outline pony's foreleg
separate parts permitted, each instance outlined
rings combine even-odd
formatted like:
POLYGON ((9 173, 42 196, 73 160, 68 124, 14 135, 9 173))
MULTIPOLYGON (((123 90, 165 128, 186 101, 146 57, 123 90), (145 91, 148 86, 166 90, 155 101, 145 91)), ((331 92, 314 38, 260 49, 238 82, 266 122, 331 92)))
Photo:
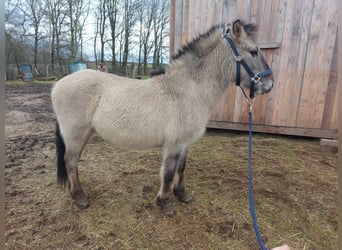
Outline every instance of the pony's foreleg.
POLYGON ((167 151, 164 152, 164 160, 161 169, 160 174, 161 184, 159 192, 157 196, 157 203, 161 208, 163 213, 168 216, 174 216, 174 211, 167 199, 167 193, 172 183, 179 160, 181 152, 180 151, 176 152, 171 152, 167 150, 167 151))
POLYGON ((184 172, 186 164, 187 148, 184 148, 181 153, 179 159, 176 174, 174 179, 174 183, 173 190, 174 193, 180 201, 187 203, 191 202, 193 199, 193 197, 187 193, 185 192, 184 181, 184 172))

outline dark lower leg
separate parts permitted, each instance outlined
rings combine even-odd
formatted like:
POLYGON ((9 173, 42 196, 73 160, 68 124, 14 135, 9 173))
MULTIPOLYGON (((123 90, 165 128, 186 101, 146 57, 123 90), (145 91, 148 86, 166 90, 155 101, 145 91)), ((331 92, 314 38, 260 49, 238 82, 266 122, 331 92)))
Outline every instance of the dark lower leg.
POLYGON ((85 208, 87 208, 89 206, 87 196, 86 194, 80 185, 79 181, 78 176, 71 176, 70 179, 73 179, 73 185, 70 185, 70 191, 71 197, 75 200, 75 204, 82 209, 85 208))
POLYGON ((184 181, 183 182, 184 176, 184 172, 186 164, 186 160, 187 150, 185 149, 182 153, 179 160, 174 185, 173 191, 180 201, 188 203, 192 201, 193 199, 191 195, 190 195, 185 192, 184 181))
POLYGON ((86 194, 83 190, 80 184, 78 175, 78 171, 77 167, 78 155, 77 158, 73 157, 66 157, 66 165, 68 177, 68 184, 69 190, 71 197, 75 200, 75 204, 80 208, 83 209, 89 207, 88 198, 86 194))
POLYGON ((179 158, 180 154, 176 154, 174 155, 169 155, 165 158, 161 171, 161 185, 157 198, 157 203, 161 208, 164 214, 168 216, 172 216, 174 215, 174 211, 167 199, 167 194, 170 187, 172 183, 179 158))

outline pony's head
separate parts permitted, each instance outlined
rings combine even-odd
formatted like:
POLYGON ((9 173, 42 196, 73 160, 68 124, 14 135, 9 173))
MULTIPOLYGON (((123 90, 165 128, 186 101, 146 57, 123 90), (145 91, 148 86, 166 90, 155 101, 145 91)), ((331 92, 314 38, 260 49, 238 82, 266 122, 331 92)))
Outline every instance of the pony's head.
POLYGON ((255 26, 252 24, 245 24, 238 19, 231 24, 229 24, 226 32, 225 37, 234 55, 236 62, 236 74, 234 74, 236 79, 231 79, 236 81, 237 85, 239 85, 243 88, 249 88, 252 93, 261 94, 268 93, 272 89, 274 81, 271 70, 257 45, 253 39, 253 36, 255 32, 255 26), (254 89, 250 89, 252 85, 254 89))

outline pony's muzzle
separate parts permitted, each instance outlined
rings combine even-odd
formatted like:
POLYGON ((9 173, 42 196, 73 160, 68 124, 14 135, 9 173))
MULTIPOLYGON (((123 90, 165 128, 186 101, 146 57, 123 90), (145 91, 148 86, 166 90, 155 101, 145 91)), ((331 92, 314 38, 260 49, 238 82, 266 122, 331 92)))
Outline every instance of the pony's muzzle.
POLYGON ((270 79, 266 81, 260 81, 256 84, 255 89, 255 93, 258 94, 265 94, 269 92, 270 92, 273 87, 274 82, 273 79, 270 79))

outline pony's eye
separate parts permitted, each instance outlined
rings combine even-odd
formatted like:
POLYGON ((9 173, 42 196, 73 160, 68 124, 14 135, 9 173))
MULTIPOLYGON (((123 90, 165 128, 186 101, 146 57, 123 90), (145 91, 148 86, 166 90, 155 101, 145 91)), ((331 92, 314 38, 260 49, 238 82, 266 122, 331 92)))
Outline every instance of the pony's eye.
POLYGON ((258 54, 258 49, 254 49, 256 50, 251 50, 250 53, 252 56, 252 57, 256 57, 258 54))

